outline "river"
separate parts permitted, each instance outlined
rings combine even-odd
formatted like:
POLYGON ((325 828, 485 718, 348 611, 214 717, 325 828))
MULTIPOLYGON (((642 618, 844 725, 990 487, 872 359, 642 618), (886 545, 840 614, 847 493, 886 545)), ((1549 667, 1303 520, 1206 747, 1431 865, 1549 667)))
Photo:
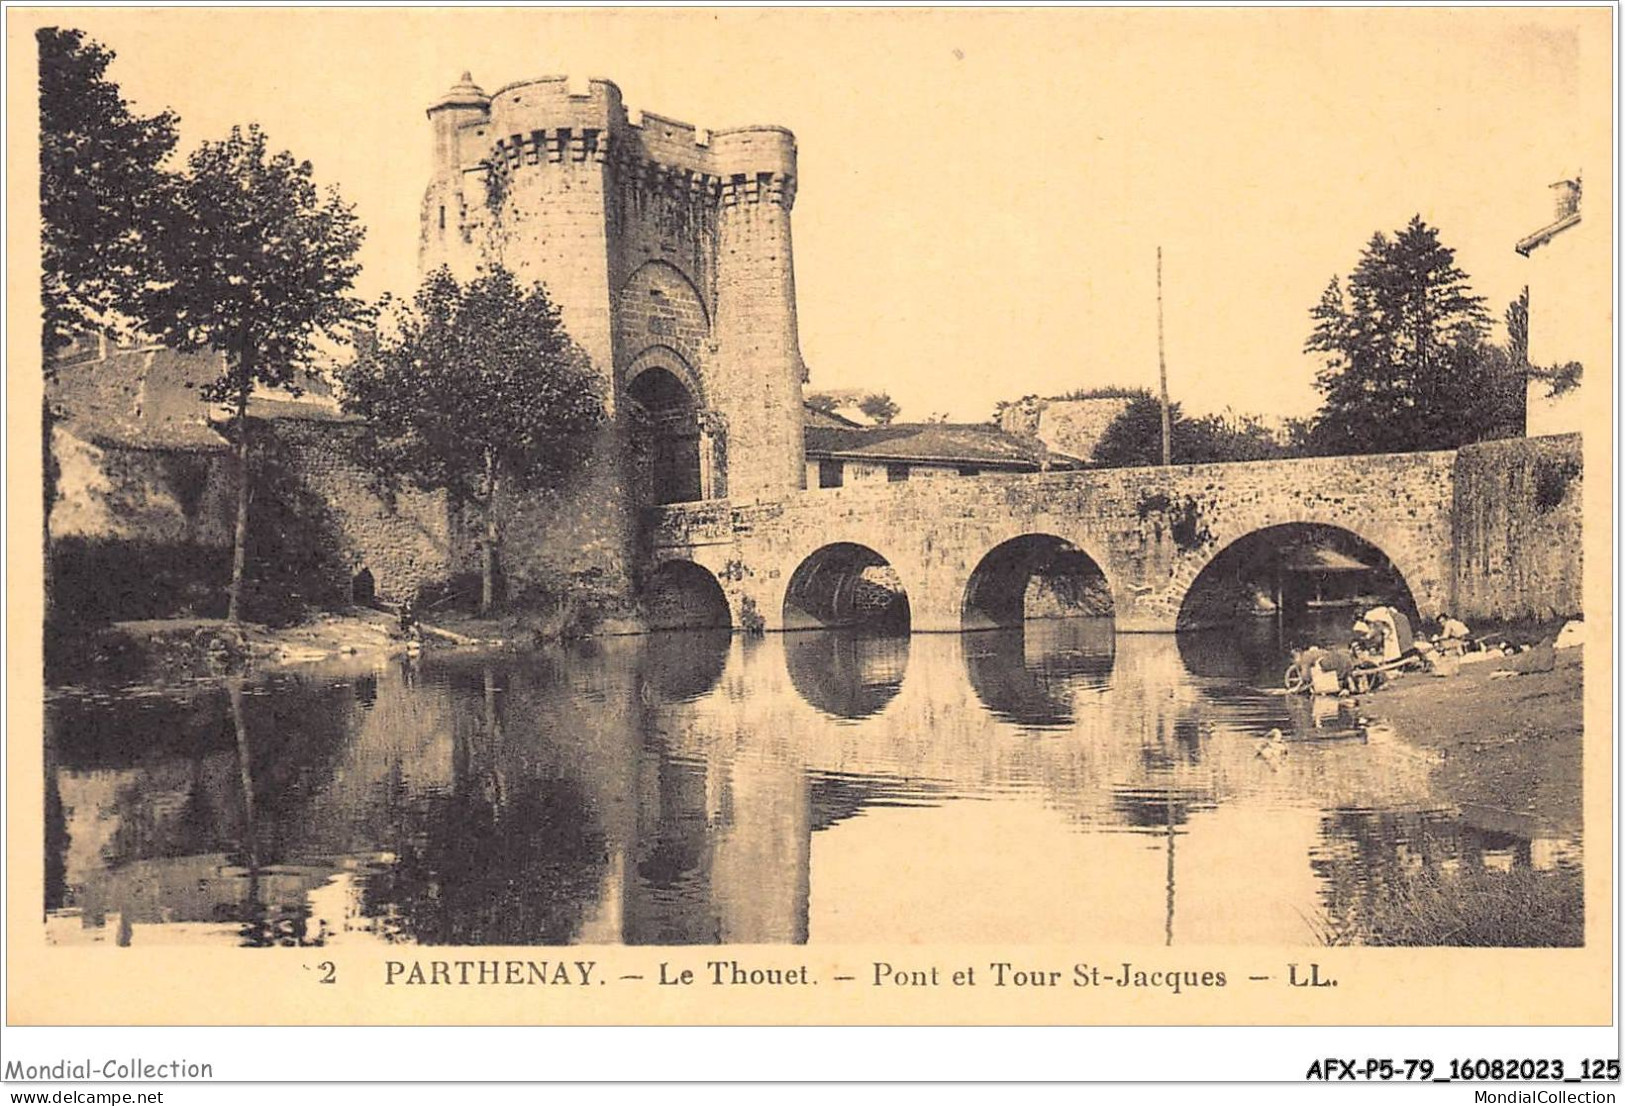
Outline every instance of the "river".
POLYGON ((1484 822, 1435 781, 1436 755, 1364 720, 1349 702, 1271 695, 1286 661, 1272 620, 1210 634, 1114 635, 1110 620, 1068 619, 980 633, 888 637, 817 631, 752 638, 700 631, 602 639, 530 652, 445 652, 167 688, 53 691, 46 706, 46 909, 53 942, 329 945, 389 942, 440 944, 923 942, 1308 945, 1361 939, 1363 920, 1389 880, 1417 866, 1507 868, 1579 864, 1579 837, 1484 822), (1271 728, 1284 732, 1284 754, 1264 744, 1271 728))

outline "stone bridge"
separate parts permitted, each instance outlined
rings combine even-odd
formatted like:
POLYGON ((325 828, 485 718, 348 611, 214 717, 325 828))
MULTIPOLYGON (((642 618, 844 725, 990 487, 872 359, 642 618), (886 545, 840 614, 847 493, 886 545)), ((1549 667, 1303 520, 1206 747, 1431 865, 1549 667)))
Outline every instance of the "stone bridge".
POLYGON ((907 596, 910 625, 915 631, 951 631, 1020 622, 1029 580, 1066 564, 1094 569, 1121 631, 1167 631, 1201 622, 1193 594, 1221 595, 1241 584, 1239 568, 1252 559, 1235 551, 1278 546, 1288 534, 1340 532, 1377 551, 1426 616, 1453 606, 1457 592, 1455 451, 969 478, 811 490, 772 502, 709 501, 656 508, 646 515, 644 593, 662 595, 668 612, 655 623, 694 624, 722 620, 722 599, 730 625, 773 630, 839 624, 863 601, 863 578, 886 564, 907 596))

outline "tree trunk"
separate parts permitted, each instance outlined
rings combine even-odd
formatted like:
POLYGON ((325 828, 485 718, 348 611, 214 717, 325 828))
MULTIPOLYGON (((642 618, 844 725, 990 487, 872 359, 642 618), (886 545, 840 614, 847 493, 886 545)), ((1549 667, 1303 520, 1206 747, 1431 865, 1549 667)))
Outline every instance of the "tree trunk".
MULTIPOLYGON (((254 362, 247 352, 238 352, 234 375, 236 408, 231 418, 237 428, 237 527, 231 541, 231 597, 226 605, 226 620, 234 625, 242 621, 242 572, 249 559, 249 396, 254 390, 254 362)), ((248 348, 246 340, 238 349, 248 348)))
POLYGON ((44 478, 43 519, 42 535, 44 551, 43 572, 43 595, 46 627, 52 624, 55 599, 52 547, 50 526, 58 485, 58 477, 53 446, 53 430, 55 419, 49 401, 42 399, 42 470, 44 478))
POLYGON ((227 617, 228 621, 234 624, 241 622, 241 598, 246 559, 246 548, 250 491, 248 454, 249 448, 246 420, 247 390, 238 395, 234 420, 237 437, 237 459, 238 497, 235 527, 232 569, 227 617))
POLYGON ((484 534, 482 543, 482 588, 480 608, 481 617, 489 615, 495 603, 495 575, 498 537, 496 521, 496 503, 497 481, 495 459, 488 454, 486 460, 486 492, 484 502, 484 534))

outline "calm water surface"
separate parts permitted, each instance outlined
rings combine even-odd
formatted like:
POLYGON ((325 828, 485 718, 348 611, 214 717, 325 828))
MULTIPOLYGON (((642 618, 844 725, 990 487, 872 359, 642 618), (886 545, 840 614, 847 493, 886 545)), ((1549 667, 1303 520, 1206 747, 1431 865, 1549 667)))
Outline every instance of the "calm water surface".
POLYGON ((1268 695, 1285 664, 1273 622, 1209 635, 1113 635, 1109 620, 1030 622, 1024 630, 890 638, 815 631, 748 639, 707 632, 671 633, 527 653, 438 655, 279 674, 231 685, 54 694, 47 707, 47 929, 56 942, 334 944, 386 941, 449 944, 880 942, 1317 943, 1327 932, 1354 933, 1385 879, 1418 864, 1546 867, 1579 862, 1578 826, 1545 825, 1460 804, 1435 777, 1435 755, 1386 730, 1367 730, 1349 704, 1268 695), (1290 738, 1286 756, 1261 756, 1261 736, 1276 727, 1290 738))

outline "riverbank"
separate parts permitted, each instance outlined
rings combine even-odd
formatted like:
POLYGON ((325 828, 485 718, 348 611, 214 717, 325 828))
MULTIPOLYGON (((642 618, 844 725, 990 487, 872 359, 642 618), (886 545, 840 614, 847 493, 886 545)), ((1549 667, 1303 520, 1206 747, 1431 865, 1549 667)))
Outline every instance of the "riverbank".
POLYGON ((1360 700, 1361 712, 1386 725, 1412 744, 1431 749, 1440 756, 1441 783, 1456 802, 1502 812, 1552 830, 1578 831, 1582 820, 1581 799, 1583 728, 1582 647, 1550 652, 1551 668, 1498 677, 1497 673, 1530 667, 1534 652, 1462 667, 1457 675, 1442 677, 1413 673, 1360 700))
POLYGON ((221 619, 174 619, 123 621, 97 627, 60 630, 46 638, 46 683, 55 686, 73 684, 172 683, 353 656, 383 657, 406 651, 409 645, 393 616, 374 610, 356 609, 343 613, 325 612, 284 628, 248 623, 233 624, 221 619))
MULTIPOLYGON (((346 658, 366 659, 447 648, 497 649, 538 646, 566 636, 557 616, 513 612, 487 619, 452 613, 419 623, 413 636, 401 631, 397 615, 369 608, 352 608, 343 612, 321 612, 299 623, 278 627, 205 618, 123 621, 95 627, 70 627, 47 635, 46 682, 50 686, 147 683, 167 684, 346 658)), ((641 632, 641 625, 610 620, 597 631, 608 634, 641 632)))
MULTIPOLYGON (((1532 842, 1580 840, 1583 826, 1583 648, 1540 650, 1465 667, 1455 676, 1408 675, 1360 701, 1360 710, 1377 726, 1385 726, 1410 744, 1432 751, 1440 759, 1433 778, 1436 795, 1459 806, 1473 825, 1532 842)), ((1361 943, 1401 946, 1573 947, 1584 943, 1583 875, 1577 866, 1549 861, 1505 870, 1464 865, 1450 872, 1430 865, 1397 871, 1362 926, 1361 943)), ((1328 933, 1328 943, 1344 943, 1344 934, 1328 933)))

